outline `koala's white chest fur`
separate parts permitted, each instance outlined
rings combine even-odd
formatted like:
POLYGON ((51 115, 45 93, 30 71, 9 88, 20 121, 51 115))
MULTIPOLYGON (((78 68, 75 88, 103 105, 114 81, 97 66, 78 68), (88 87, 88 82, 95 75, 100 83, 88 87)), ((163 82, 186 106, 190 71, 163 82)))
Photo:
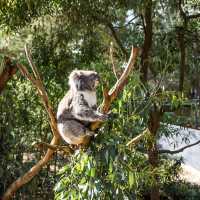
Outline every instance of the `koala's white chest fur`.
POLYGON ((85 100, 86 100, 89 106, 90 107, 95 106, 97 103, 96 92, 90 91, 80 91, 82 92, 78 92, 83 95, 85 100))

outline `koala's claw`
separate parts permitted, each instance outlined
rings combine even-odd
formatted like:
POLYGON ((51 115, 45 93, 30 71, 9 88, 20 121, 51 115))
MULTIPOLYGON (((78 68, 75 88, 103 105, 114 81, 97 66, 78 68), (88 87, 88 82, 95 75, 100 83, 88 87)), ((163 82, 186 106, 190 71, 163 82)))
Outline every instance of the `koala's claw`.
POLYGON ((110 110, 107 114, 103 114, 103 116, 104 120, 103 121, 114 119, 117 118, 118 115, 116 113, 112 113, 110 110))
POLYGON ((102 121, 105 121, 109 119, 109 115, 107 114, 102 114, 100 118, 101 118, 102 121))

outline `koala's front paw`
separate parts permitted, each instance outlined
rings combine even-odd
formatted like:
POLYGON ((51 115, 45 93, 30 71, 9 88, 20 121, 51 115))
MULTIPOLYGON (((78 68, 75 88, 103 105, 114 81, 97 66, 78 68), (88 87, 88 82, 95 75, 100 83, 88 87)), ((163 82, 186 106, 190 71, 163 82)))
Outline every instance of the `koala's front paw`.
POLYGON ((100 117, 101 121, 105 121, 109 119, 109 115, 107 114, 102 114, 100 117))

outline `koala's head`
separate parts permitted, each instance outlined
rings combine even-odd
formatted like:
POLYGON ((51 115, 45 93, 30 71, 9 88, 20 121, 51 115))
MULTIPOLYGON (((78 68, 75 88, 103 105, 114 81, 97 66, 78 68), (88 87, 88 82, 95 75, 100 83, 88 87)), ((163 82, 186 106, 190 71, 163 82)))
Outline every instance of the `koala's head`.
POLYGON ((84 91, 86 90, 90 91, 94 91, 98 85, 100 80, 100 78, 96 71, 79 70, 73 70, 69 76, 69 85, 71 89, 74 89, 80 91, 84 91))

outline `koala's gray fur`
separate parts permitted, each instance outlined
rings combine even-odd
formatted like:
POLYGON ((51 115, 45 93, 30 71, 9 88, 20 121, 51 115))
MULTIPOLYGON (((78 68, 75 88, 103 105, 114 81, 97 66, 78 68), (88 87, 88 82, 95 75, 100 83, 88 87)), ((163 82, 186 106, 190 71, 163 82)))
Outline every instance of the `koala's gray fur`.
POLYGON ((98 121, 103 121, 107 119, 107 115, 98 112, 96 102, 97 104, 96 93, 96 88, 99 82, 99 78, 98 74, 94 71, 74 70, 69 77, 69 83, 70 89, 64 97, 60 102, 58 108, 57 114, 58 128, 60 133, 62 137, 67 143, 76 145, 83 144, 85 139, 95 134, 87 128, 91 122, 98 121))

